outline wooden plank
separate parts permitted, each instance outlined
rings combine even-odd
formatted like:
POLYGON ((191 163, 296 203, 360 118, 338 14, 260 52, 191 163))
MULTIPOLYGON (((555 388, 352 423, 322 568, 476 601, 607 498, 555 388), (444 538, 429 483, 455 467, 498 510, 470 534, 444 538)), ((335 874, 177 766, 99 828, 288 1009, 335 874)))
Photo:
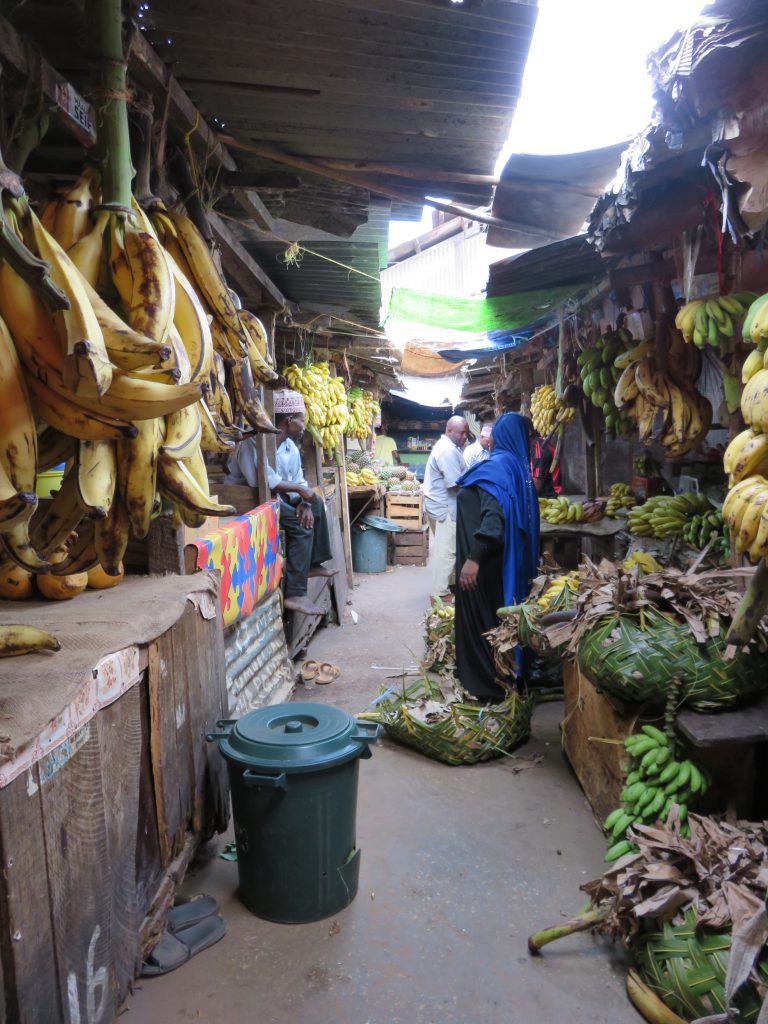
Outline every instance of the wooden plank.
POLYGON ((162 866, 166 868, 174 856, 174 839, 177 833, 181 817, 180 810, 176 747, 176 729, 172 703, 165 692, 168 675, 168 664, 163 659, 169 655, 168 643, 162 644, 160 639, 150 642, 148 656, 149 708, 150 712, 150 747, 162 866))
POLYGON ((270 233, 274 230, 274 219, 265 205, 256 192, 250 189, 237 187, 232 190, 232 198, 248 216, 249 228, 253 225, 257 228, 270 233))
POLYGON ((618 713, 579 669, 575 661, 569 658, 563 664, 564 696, 564 719, 561 725, 561 734, 563 750, 597 818, 601 823, 611 810, 618 806, 627 756, 622 741, 632 732, 636 716, 625 716, 618 713))
MULTIPOLYGON (((327 517, 331 547, 333 554, 332 568, 336 570, 337 574, 331 581, 339 624, 343 624, 348 594, 347 570, 340 513, 343 504, 339 487, 335 493, 333 500, 328 504, 327 517)), ((337 468, 336 475, 341 472, 337 468)))
POLYGON ((288 303, 280 290, 246 250, 219 215, 211 211, 209 215, 209 221, 216 240, 221 249, 222 261, 225 270, 235 283, 243 289, 243 298, 247 300, 253 293, 253 281, 257 282, 266 299, 279 309, 287 308, 288 303))
MULTIPOLYGON (((289 634, 289 654, 292 659, 301 651, 305 649, 311 638, 323 622, 325 618, 316 616, 306 616, 295 612, 290 615, 289 634)), ((332 605, 329 586, 327 578, 309 578, 308 583, 308 589, 307 596, 322 608, 325 614, 331 610, 332 605)))
POLYGON ((3 868, 0 880, 0 948, 6 1008, 5 1020, 29 1024, 60 1020, 62 1015, 59 981, 52 952, 54 948, 41 803, 37 765, 0 790, 0 852, 3 868))
MULTIPOLYGON (((175 77, 138 28, 133 26, 128 43, 128 65, 131 78, 152 94, 156 101, 156 115, 162 113, 167 99, 170 105, 170 120, 185 133, 189 131, 192 144, 207 161, 214 161, 229 171, 237 170, 237 162, 219 141, 216 133, 212 130, 175 77)), ((81 7, 85 0, 77 0, 81 7)))
POLYGON ((112 881, 111 889, 110 928, 117 1003, 125 998, 140 966, 138 942, 139 918, 136 871, 142 748, 140 686, 133 686, 115 702, 102 710, 94 719, 99 747, 103 800, 105 809, 107 848, 112 881))
POLYGON ((351 589, 354 583, 354 575, 351 542, 351 523, 346 460, 346 440, 342 445, 342 452, 341 465, 339 469, 340 515, 345 568, 348 589, 351 589))
POLYGON ((745 707, 732 710, 722 710, 716 714, 706 714, 690 710, 683 710, 677 715, 676 723, 682 734, 697 748, 712 747, 726 745, 739 746, 749 744, 768 742, 768 696, 764 696, 757 702, 745 707))
POLYGON ((428 526, 424 525, 416 529, 406 529, 404 532, 392 534, 392 539, 395 547, 405 547, 415 545, 425 545, 428 549, 429 537, 429 530, 428 526))
MULTIPOLYGON (((136 688, 139 694, 140 706, 140 770, 138 822, 136 848, 136 882, 137 914, 140 921, 147 915, 164 874, 163 860, 158 829, 158 815, 152 765, 148 672, 146 672, 136 688)), ((147 653, 147 658, 150 650, 143 648, 147 653)))
POLYGON ((116 985, 112 925, 113 875, 108 836, 100 746, 96 721, 92 720, 77 731, 72 738, 41 760, 38 766, 55 951, 54 957, 67 1021, 98 1021, 108 1019, 116 1010, 116 985))
POLYGON ((426 558, 428 554, 428 550, 424 544, 419 544, 415 545, 408 545, 395 548, 394 554, 396 559, 412 557, 426 558))
POLYGON ((182 532, 174 526, 171 515, 163 514, 152 520, 147 540, 147 563, 150 574, 185 574, 185 568, 184 547, 182 541, 182 532))
POLYGON ((410 555, 401 555, 397 553, 394 565, 409 565, 426 566, 428 558, 426 554, 410 555))
MULTIPOLYGON (((166 681, 168 698, 172 693, 174 717, 176 728, 176 751, 179 792, 180 820, 174 847, 174 856, 180 850, 184 833, 194 820, 196 799, 195 793, 198 768, 195 763, 194 740, 191 724, 189 700, 190 679, 200 671, 200 654, 197 644, 196 620, 200 617, 194 605, 187 603, 183 615, 160 641, 162 645, 167 641, 170 650, 172 669, 166 681)), ((199 805, 197 811, 199 821, 201 816, 199 805)), ((198 750, 198 759, 202 756, 198 750)))

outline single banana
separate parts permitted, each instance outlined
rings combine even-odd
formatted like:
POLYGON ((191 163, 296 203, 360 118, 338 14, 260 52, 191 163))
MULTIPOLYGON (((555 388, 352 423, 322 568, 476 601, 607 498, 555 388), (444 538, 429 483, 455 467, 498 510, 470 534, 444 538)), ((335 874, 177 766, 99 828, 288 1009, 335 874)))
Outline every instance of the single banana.
POLYGON ((137 436, 130 440, 119 442, 117 446, 118 470, 118 490, 128 518, 131 532, 139 539, 146 537, 150 527, 151 515, 157 487, 157 462, 158 448, 161 438, 159 424, 154 420, 143 420, 136 423, 137 436))
POLYGON ((175 459, 186 459, 199 449, 201 440, 201 425, 200 402, 175 412, 165 418, 165 439, 160 450, 165 454, 175 459))
POLYGON ((91 225, 90 215, 93 205, 92 185, 97 175, 96 169, 90 166, 85 168, 73 186, 60 197, 56 204, 53 228, 46 228, 64 250, 70 249, 87 233, 91 225))
POLYGON ((160 491, 173 502, 193 512, 208 516, 229 516, 235 513, 233 506, 222 505, 212 500, 199 485, 183 459, 178 461, 160 453, 158 460, 158 482, 160 491))
POLYGON ((60 433, 76 439, 99 441, 115 440, 135 436, 136 430, 132 423, 85 410, 49 388, 37 377, 29 376, 28 381, 32 407, 40 420, 60 433))
POLYGON ((35 493, 25 492, 18 492, 0 463, 0 533, 13 528, 30 519, 37 506, 37 497, 35 493))
POLYGON ((98 214, 94 226, 71 247, 67 251, 67 255, 85 280, 92 288, 96 288, 99 278, 104 251, 104 235, 110 219, 110 213, 103 211, 98 214))
POLYGON ((768 505, 763 504, 760 520, 755 531, 754 537, 748 551, 749 558, 753 563, 757 563, 761 558, 768 558, 768 505))
POLYGON ((741 378, 743 384, 747 384, 756 373, 764 367, 764 354, 758 349, 754 349, 747 357, 742 367, 741 378))
POLYGON ((0 318, 0 464, 16 491, 26 493, 35 493, 38 451, 36 426, 22 368, 10 333, 4 321, 0 318))
MULTIPOLYGON (((751 436, 740 448, 738 455, 735 460, 726 471, 732 475, 735 481, 739 482, 747 477, 758 475, 768 476, 768 434, 754 434, 750 431, 751 436)), ((724 470, 725 468, 726 460, 724 456, 724 470)))
POLYGON ((239 316, 245 328, 247 353, 254 379, 263 384, 274 384, 279 380, 279 376, 270 366, 262 353, 262 347, 266 352, 266 333, 260 320, 247 310, 239 310, 239 316))
POLYGON ((127 510, 119 494, 116 493, 109 515, 105 518, 96 522, 94 532, 94 547, 100 563, 107 575, 116 576, 121 574, 123 560, 128 544, 130 536, 130 522, 127 510))
POLYGON ((726 449, 723 459, 723 465, 724 471, 727 475, 732 473, 741 453, 745 445, 756 436, 752 430, 748 428, 735 436, 726 449))
POLYGON ((162 247, 155 236, 144 230, 131 217, 120 223, 114 218, 110 225, 110 270, 115 287, 121 299, 128 323, 133 329, 159 343, 165 343, 174 316, 175 302, 175 289, 171 268, 162 247))
POLYGON ((61 650, 61 644, 52 634, 32 626, 22 625, 0 624, 0 658, 11 657, 44 651, 50 651, 55 652, 61 650))
POLYGON ((84 512, 91 513, 96 509, 103 510, 104 514, 108 513, 111 507, 115 491, 117 468, 116 450, 114 441, 88 441, 79 441, 76 471, 76 478, 80 505, 84 512))
POLYGON ((213 341, 206 313, 193 287, 179 268, 172 255, 165 253, 174 279, 175 295, 174 324, 187 355, 190 366, 189 380, 196 384, 207 378, 211 371, 213 359, 213 341))
POLYGON ((206 401, 202 398, 199 405, 201 428, 200 448, 205 452, 224 454, 230 454, 234 450, 235 442, 221 434, 213 416, 206 401))
POLYGON ((755 541, 760 523, 762 512, 768 501, 768 482, 765 487, 753 494, 747 503, 747 507, 739 525, 738 531, 734 536, 735 545, 737 553, 741 554, 748 550, 755 541))
MULTIPOLYGON (((40 517, 36 517, 30 534, 30 540, 36 551, 51 562, 55 552, 65 544, 71 535, 77 528, 86 513, 80 498, 77 481, 77 470, 74 466, 65 474, 60 487, 40 517)), ((106 514, 102 508, 92 509, 95 517, 103 518, 106 514)))
POLYGON ((237 408, 254 430, 264 433, 277 433, 276 429, 267 415, 261 402, 258 397, 249 362, 247 357, 243 357, 230 363, 228 375, 237 408))
POLYGON ((117 367, 126 370, 160 365, 172 356, 172 350, 169 344, 156 342, 149 338, 136 332, 111 309, 91 286, 86 283, 85 290, 102 330, 105 344, 111 360, 117 367))

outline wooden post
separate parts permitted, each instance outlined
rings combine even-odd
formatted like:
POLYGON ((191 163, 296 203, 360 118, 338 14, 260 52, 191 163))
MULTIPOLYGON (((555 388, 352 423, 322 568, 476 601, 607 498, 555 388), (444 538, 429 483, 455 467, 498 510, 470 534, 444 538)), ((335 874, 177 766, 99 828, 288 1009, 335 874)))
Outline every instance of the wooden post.
MULTIPOLYGON (((276 447, 275 434, 260 434, 257 442, 258 460, 258 481, 259 501, 262 503, 270 500, 271 496, 267 478, 267 465, 276 466, 276 447)), ((268 351, 274 361, 275 356, 274 343, 276 312, 272 310, 259 309, 258 314, 264 324, 267 335, 268 351)), ((260 386, 261 400, 269 419, 274 421, 274 399, 272 390, 260 386)))
POLYGON ((533 364, 528 364, 519 367, 521 395, 521 412, 526 415, 530 414, 531 395, 534 389, 534 369, 533 364))
POLYGON ((346 464, 345 440, 342 439, 342 453, 341 465, 339 469, 340 495, 340 512, 342 524, 342 538, 348 585, 351 590, 354 584, 354 578, 351 543, 351 532, 350 511, 346 464))

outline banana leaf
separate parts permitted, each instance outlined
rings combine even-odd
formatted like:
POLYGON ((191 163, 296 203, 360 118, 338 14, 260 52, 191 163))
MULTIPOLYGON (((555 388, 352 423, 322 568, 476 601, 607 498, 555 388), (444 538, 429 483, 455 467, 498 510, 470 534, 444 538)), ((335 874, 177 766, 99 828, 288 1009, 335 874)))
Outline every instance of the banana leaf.
POLYGON ((670 687, 677 678, 681 679, 681 703, 700 711, 717 711, 735 704, 768 686, 768 656, 752 651, 741 651, 728 661, 722 658, 726 645, 725 631, 701 644, 697 642, 686 623, 649 605, 640 612, 606 617, 581 637, 577 652, 579 666, 601 690, 621 701, 643 703, 660 707, 665 705, 670 687))

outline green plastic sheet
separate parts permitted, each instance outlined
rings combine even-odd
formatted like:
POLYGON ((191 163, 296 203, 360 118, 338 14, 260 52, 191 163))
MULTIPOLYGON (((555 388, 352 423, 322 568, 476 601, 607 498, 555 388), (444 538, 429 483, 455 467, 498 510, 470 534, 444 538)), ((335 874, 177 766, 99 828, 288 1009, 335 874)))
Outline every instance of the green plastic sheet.
POLYGON ((571 286, 517 293, 513 295, 482 299, 463 299, 397 287, 392 291, 385 327, 391 327, 397 323, 412 324, 477 333, 521 329, 533 323, 575 294, 575 289, 571 286))

